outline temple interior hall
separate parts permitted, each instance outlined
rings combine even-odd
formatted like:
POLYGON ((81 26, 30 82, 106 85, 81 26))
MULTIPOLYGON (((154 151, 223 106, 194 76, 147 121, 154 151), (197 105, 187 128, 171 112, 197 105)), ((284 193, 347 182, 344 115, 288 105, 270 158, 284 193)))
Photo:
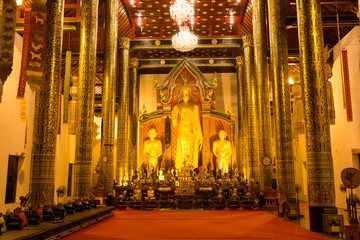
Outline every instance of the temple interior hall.
POLYGON ((359 0, 50 0, 0 0, 0 239, 192 239, 360 239, 359 209, 360 205, 360 25, 359 0))

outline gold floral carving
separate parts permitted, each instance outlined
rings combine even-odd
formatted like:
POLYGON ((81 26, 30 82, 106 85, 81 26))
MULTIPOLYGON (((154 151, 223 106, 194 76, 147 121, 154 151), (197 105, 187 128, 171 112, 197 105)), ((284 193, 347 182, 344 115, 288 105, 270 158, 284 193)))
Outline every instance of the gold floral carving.
POLYGON ((237 66, 241 65, 242 67, 244 64, 244 60, 243 56, 239 56, 235 58, 237 59, 236 60, 237 66))
POLYGON ((130 49, 130 39, 125 37, 120 37, 119 40, 119 48, 123 48, 130 49))

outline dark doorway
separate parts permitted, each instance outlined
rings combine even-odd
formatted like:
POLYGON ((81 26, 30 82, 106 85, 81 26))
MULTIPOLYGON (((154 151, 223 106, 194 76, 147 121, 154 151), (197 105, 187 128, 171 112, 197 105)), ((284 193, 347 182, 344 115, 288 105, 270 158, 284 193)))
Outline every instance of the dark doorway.
POLYGON ((10 155, 9 154, 8 165, 7 182, 6 189, 5 204, 9 203, 13 203, 15 202, 16 194, 17 181, 18 169, 18 162, 19 158, 18 156, 10 155))
POLYGON ((71 196, 72 188, 72 183, 73 167, 73 163, 69 163, 68 178, 67 196, 71 196))

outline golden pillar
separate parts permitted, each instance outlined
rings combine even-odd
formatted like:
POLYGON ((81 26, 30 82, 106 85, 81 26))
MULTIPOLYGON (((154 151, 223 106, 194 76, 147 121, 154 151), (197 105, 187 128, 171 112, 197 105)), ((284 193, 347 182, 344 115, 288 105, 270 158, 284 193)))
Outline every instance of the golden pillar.
POLYGON ((253 39, 251 35, 247 35, 242 38, 243 42, 244 59, 245 91, 245 102, 247 114, 248 132, 248 136, 247 140, 248 146, 248 169, 246 175, 248 179, 253 178, 256 182, 260 180, 259 165, 258 139, 258 126, 256 102, 257 101, 256 94, 256 83, 254 73, 254 58, 253 39))
POLYGON ((116 178, 117 181, 125 179, 129 176, 129 160, 130 134, 131 133, 130 126, 130 104, 129 95, 130 89, 129 66, 129 57, 130 39, 123 37, 119 39, 119 55, 118 59, 119 67, 119 78, 118 82, 119 84, 118 109, 117 113, 118 117, 117 146, 117 155, 116 178))
POLYGON ((302 92, 304 103, 307 159, 308 167, 308 188, 310 221, 310 229, 313 231, 322 231, 322 227, 321 214, 324 207, 330 207, 335 206, 335 198, 333 165, 331 151, 330 132, 328 120, 328 111, 326 85, 324 54, 324 48, 322 26, 321 8, 320 1, 297 0, 298 23, 300 56, 300 74, 302 82, 302 92))
POLYGON ((96 54, 98 11, 98 1, 94 0, 83 0, 82 3, 81 14, 80 37, 79 75, 78 80, 78 101, 76 113, 77 116, 76 121, 76 140, 75 163, 74 196, 78 198, 87 198, 91 190, 92 182, 91 174, 93 139, 94 117, 94 91, 96 72, 96 54))
POLYGON ((271 68, 273 80, 273 100, 275 124, 276 151, 277 179, 278 186, 282 186, 287 192, 287 198, 296 199, 295 186, 294 163, 291 118, 291 110, 290 89, 288 69, 288 50, 286 30, 286 3, 281 0, 269 0, 268 2, 270 42, 271 64, 271 68))
POLYGON ((268 190, 272 189, 272 181, 273 177, 272 172, 272 163, 267 159, 272 159, 271 135, 270 108, 267 65, 267 42, 266 13, 266 0, 253 0, 253 19, 254 53, 255 70, 256 90, 256 104, 258 111, 258 145, 259 157, 260 179, 260 185, 262 190, 268 190))
POLYGON ((111 192, 113 187, 114 171, 113 165, 114 161, 115 118, 115 103, 116 95, 115 97, 116 81, 117 42, 118 28, 118 0, 105 1, 105 25, 104 58, 104 77, 102 91, 102 125, 101 158, 99 161, 100 171, 97 185, 99 188, 103 187, 104 191, 111 192))
POLYGON ((138 153, 137 149, 138 141, 137 139, 138 135, 138 125, 139 103, 139 74, 138 70, 139 66, 139 62, 137 58, 131 58, 130 61, 131 74, 130 79, 130 90, 131 88, 130 95, 131 103, 130 107, 131 121, 131 136, 130 141, 131 139, 130 146, 130 161, 129 165, 131 174, 134 170, 138 169, 137 168, 137 163, 138 153))
POLYGON ((36 207, 54 202, 55 163, 57 130, 58 124, 59 98, 59 91, 61 76, 62 37, 63 33, 63 26, 64 4, 64 0, 49 1, 47 7, 47 17, 53 21, 47 21, 45 61, 46 62, 43 80, 36 93, 33 138, 32 158, 31 165, 31 171, 30 190, 32 194, 32 207, 36 207))
POLYGON ((244 63, 244 57, 239 55, 236 59, 237 65, 236 64, 237 74, 237 91, 238 113, 238 123, 239 141, 238 148, 239 154, 238 152, 239 159, 240 175, 245 176, 246 174, 246 170, 248 162, 248 148, 247 139, 248 135, 247 132, 248 128, 247 117, 247 111, 245 103, 245 86, 244 63))

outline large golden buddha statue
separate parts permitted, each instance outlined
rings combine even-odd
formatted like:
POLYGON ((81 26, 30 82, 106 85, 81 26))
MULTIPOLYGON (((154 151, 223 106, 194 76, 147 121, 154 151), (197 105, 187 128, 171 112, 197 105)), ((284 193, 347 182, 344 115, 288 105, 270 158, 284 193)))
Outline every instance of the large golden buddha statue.
POLYGON ((174 128, 178 127, 177 144, 177 149, 176 153, 175 166, 177 169, 181 169, 183 167, 188 166, 194 169, 198 167, 198 153, 201 149, 203 144, 203 137, 200 123, 199 106, 191 102, 190 103, 191 92, 191 88, 186 81, 180 89, 180 94, 182 101, 174 106, 172 110, 172 123, 174 128))
POLYGON ((213 154, 215 155, 216 159, 216 167, 217 169, 227 173, 229 169, 229 164, 231 164, 231 160, 232 148, 230 141, 226 139, 227 135, 225 131, 224 130, 220 130, 218 136, 219 134, 219 139, 213 142, 213 154))

